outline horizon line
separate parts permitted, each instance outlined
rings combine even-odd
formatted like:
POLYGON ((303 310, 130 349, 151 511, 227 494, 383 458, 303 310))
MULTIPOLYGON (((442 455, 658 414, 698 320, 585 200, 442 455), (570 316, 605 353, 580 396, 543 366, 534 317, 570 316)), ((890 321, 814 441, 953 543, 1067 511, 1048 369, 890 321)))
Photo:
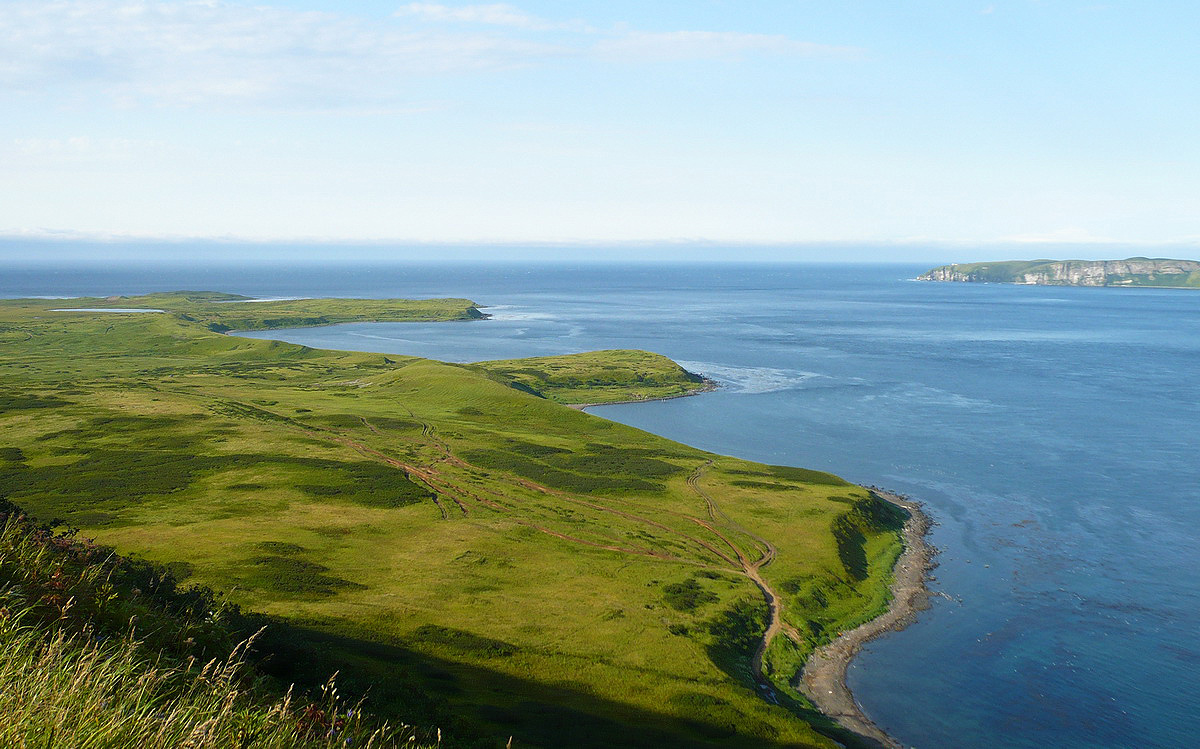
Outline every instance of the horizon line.
POLYGON ((839 246, 878 247, 910 247, 923 245, 940 247, 995 246, 1102 247, 1122 245, 1156 247, 1200 247, 1200 237, 1187 237, 1164 240, 1052 237, 1006 237, 983 239, 916 237, 885 239, 821 239, 761 240, 694 237, 615 239, 589 238, 446 239, 337 237, 333 236, 265 236, 154 234, 119 234, 99 232, 0 230, 0 242, 31 242, 125 244, 180 244, 184 243, 273 245, 287 244, 312 246, 333 245, 386 246, 391 245, 455 247, 647 247, 732 247, 771 248, 839 246))

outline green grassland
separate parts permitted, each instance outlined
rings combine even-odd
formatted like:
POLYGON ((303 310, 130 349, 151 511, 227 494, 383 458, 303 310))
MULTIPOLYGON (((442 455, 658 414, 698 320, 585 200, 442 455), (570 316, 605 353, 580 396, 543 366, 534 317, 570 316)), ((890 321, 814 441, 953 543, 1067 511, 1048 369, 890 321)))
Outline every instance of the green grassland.
POLYGON ((405 723, 439 726, 461 746, 572 746, 830 747, 855 741, 809 707, 786 683, 812 648, 884 609, 892 565, 900 550, 898 511, 832 475, 717 456, 562 406, 550 399, 576 400, 593 381, 602 396, 638 397, 644 353, 623 352, 458 366, 410 357, 318 350, 291 344, 226 336, 214 331, 360 320, 456 320, 479 316, 468 300, 310 300, 280 303, 226 302, 224 295, 186 292, 104 300, 0 301, 0 495, 43 519, 58 519, 119 550, 165 564, 191 582, 221 590, 243 608, 281 617, 319 646, 320 668, 339 670, 348 689, 367 690, 374 709, 405 723), (780 595, 785 636, 775 637, 762 665, 776 692, 764 700, 751 665, 769 613, 749 567, 780 595), (163 313, 52 312, 53 308, 102 306, 162 308, 163 313))
POLYGON ((1200 271, 1193 271, 1186 274, 1114 274, 1109 276, 1109 286, 1154 287, 1169 288, 1185 288, 1200 289, 1200 271))
POLYGON ((272 749, 310 749, 355 746, 416 749, 437 745, 437 731, 381 721, 338 693, 336 680, 315 681, 293 671, 286 682, 300 685, 290 688, 264 670, 270 662, 303 661, 312 649, 290 634, 288 624, 224 605, 212 591, 193 585, 181 590, 170 571, 154 564, 123 557, 110 549, 51 530, 21 514, 20 509, 0 499, 0 716, 0 747, 138 747, 142 749, 272 749))
POLYGON ((137 296, 89 297, 51 301, 35 306, 45 310, 62 308, 129 309, 158 309, 177 314, 187 321, 199 323, 216 332, 304 327, 363 321, 388 322, 440 321, 481 319, 486 316, 468 299, 409 300, 405 299, 312 299, 257 301, 241 295, 207 291, 181 291, 137 296))
POLYGON ((477 362, 477 366, 524 386, 532 392, 560 403, 575 404, 596 404, 635 400, 647 400, 676 397, 702 391, 712 386, 703 377, 687 371, 668 358, 651 352, 632 350, 610 350, 569 355, 477 362))

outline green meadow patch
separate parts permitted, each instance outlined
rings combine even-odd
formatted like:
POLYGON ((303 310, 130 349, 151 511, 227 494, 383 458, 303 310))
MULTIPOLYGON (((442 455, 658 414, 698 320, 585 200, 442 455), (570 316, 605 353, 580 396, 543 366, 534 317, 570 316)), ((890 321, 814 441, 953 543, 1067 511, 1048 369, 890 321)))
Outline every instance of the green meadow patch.
POLYGON ((673 583, 663 586, 662 590, 664 601, 671 607, 679 611, 693 611, 700 606, 710 603, 714 603, 720 600, 717 595, 703 588, 696 578, 691 578, 683 582, 673 583))
POLYGON ((296 553, 290 551, 284 554, 271 554, 252 557, 238 568, 247 571, 240 578, 243 584, 278 594, 294 594, 298 596, 331 596, 344 589, 365 589, 363 585, 328 574, 329 570, 327 566, 298 557, 296 553))
POLYGON ((475 366, 488 372, 502 375, 530 392, 564 403, 596 403, 676 397, 705 389, 709 384, 700 376, 685 370, 670 359, 650 352, 634 350, 611 350, 559 356, 478 362, 475 366))

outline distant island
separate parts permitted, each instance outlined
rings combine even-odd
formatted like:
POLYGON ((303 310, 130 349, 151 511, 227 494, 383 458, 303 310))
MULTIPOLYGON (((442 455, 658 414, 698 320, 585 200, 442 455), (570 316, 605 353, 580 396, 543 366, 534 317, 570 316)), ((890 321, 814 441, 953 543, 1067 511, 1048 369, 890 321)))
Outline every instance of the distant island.
POLYGON ((1052 260, 1010 261, 945 265, 932 269, 917 278, 923 281, 1011 283, 1029 285, 1167 287, 1184 288, 1200 288, 1200 262, 1188 260, 1162 259, 1135 257, 1123 260, 1052 260))

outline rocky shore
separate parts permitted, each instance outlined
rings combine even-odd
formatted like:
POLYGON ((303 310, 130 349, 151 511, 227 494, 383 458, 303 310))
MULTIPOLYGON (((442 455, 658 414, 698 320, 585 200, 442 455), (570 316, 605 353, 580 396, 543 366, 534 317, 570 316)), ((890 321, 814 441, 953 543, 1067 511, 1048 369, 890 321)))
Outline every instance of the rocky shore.
POLYGON ((933 557, 937 551, 924 540, 932 523, 918 503, 900 495, 873 488, 875 495, 907 510, 910 516, 903 528, 904 550, 894 567, 891 604, 884 614, 848 632, 841 633, 834 641, 817 649, 809 659, 796 686, 825 714, 874 745, 891 749, 902 749, 902 745, 879 728, 864 713, 846 685, 846 674, 849 663, 865 643, 888 632, 900 630, 914 622, 917 612, 929 607, 930 592, 926 585, 926 575, 933 566, 933 557))
POLYGON ((599 406, 620 405, 666 401, 698 395, 704 393, 711 392, 719 387, 719 383, 704 377, 704 383, 702 387, 687 392, 666 396, 595 403, 565 404, 570 408, 577 410, 583 410, 599 406))

